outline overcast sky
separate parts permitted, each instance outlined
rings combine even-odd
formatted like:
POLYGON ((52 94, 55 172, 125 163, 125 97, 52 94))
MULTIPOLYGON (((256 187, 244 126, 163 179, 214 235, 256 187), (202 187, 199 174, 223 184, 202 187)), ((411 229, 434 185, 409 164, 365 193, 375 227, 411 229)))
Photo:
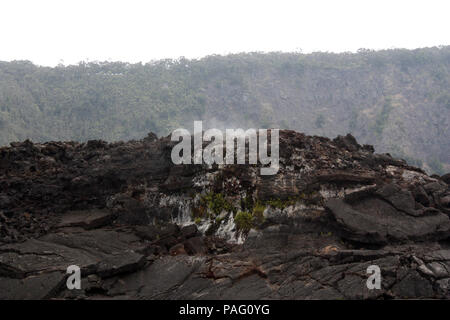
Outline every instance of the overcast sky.
POLYGON ((41 65, 73 64, 83 60, 146 62, 156 59, 185 57, 196 58, 211 54, 222 54, 253 51, 301 51, 305 53, 316 51, 330 51, 334 52, 355 51, 360 48, 380 49, 391 48, 415 48, 450 44, 450 0, 427 0, 423 1, 380 0, 374 1, 354 0, 272 1, 226 0, 222 1, 206 0, 115 1, 111 0, 0 0, 0 60, 6 61, 27 59, 41 65))

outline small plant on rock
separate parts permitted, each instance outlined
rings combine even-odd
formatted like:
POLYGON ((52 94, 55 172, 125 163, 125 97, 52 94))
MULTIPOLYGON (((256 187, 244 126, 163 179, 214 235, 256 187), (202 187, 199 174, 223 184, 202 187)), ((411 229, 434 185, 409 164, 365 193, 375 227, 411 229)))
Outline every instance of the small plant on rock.
POLYGON ((223 210, 230 212, 234 210, 233 206, 228 202, 222 194, 218 193, 209 193, 203 197, 202 200, 207 206, 214 214, 215 216, 219 215, 222 211, 223 210))
POLYGON ((255 223, 260 223, 264 222, 264 214, 263 216, 264 211, 266 208, 266 206, 259 202, 257 202, 254 206, 252 211, 252 215, 255 223))
POLYGON ((236 226, 239 231, 247 231, 251 229, 253 225, 253 218, 252 214, 247 211, 239 211, 234 218, 236 226))

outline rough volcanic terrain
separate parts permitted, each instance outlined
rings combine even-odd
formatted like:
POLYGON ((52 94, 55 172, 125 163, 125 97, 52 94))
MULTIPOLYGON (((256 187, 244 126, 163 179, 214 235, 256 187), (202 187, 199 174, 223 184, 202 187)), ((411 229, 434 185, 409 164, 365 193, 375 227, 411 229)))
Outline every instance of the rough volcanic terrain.
POLYGON ((307 136, 293 131, 280 131, 280 171, 274 176, 261 176, 257 165, 173 165, 170 156, 174 144, 168 137, 159 139, 152 134, 140 141, 108 143, 102 141, 34 143, 27 141, 0 148, 0 299, 344 299, 450 298, 450 176, 429 176, 422 171, 386 154, 375 154, 371 145, 360 146, 351 135, 334 139, 307 136), (82 282, 80 290, 68 290, 66 268, 75 264, 81 268, 82 282), (381 289, 369 290, 366 285, 369 265, 379 265, 382 274, 381 289))

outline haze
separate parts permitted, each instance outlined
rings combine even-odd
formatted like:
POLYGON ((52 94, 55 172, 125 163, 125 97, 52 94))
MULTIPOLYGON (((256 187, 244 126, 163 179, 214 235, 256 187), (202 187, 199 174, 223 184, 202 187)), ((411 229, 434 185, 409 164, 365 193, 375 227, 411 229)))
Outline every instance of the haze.
POLYGON ((209 0, 195 1, 134 1, 53 1, 49 0, 33 1, 6 0, 1 3, 2 18, 0 22, 0 61, 28 60, 41 65, 73 64, 83 60, 145 62, 158 59, 179 57, 198 58, 206 55, 258 51, 301 51, 305 53, 317 51, 329 51, 334 52, 355 51, 360 48, 378 49, 393 48, 415 48, 449 44, 450 21, 448 14, 450 6, 448 1, 371 1, 318 1, 213 1, 209 0))

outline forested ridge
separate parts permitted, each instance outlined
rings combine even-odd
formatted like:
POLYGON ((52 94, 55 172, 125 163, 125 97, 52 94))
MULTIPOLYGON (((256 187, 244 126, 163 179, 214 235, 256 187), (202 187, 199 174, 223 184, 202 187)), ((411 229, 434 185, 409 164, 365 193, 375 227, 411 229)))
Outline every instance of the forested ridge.
POLYGON ((165 136, 178 127, 192 128, 193 120, 203 120, 205 126, 223 128, 276 127, 331 137, 350 132, 362 143, 373 144, 377 152, 387 152, 405 159, 411 164, 421 166, 430 172, 443 173, 450 170, 450 46, 410 50, 401 49, 377 51, 361 50, 357 53, 314 53, 310 54, 292 53, 250 53, 221 56, 210 56, 196 60, 179 59, 154 61, 146 64, 132 64, 120 62, 82 62, 77 65, 50 67, 37 66, 27 61, 0 62, 0 145, 29 138, 34 141, 104 139, 109 141, 142 138, 150 131, 165 136))

